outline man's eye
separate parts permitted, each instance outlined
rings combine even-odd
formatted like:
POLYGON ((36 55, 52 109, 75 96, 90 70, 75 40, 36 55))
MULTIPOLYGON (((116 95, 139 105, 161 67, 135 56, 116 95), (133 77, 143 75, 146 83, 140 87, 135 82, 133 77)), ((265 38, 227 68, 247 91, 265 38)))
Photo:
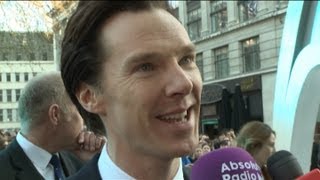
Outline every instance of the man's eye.
POLYGON ((194 57, 188 56, 184 57, 179 61, 179 63, 180 65, 184 65, 189 64, 194 62, 194 57))
POLYGON ((141 64, 138 68, 138 71, 150 71, 154 70, 154 66, 150 63, 143 63, 145 64, 141 64))

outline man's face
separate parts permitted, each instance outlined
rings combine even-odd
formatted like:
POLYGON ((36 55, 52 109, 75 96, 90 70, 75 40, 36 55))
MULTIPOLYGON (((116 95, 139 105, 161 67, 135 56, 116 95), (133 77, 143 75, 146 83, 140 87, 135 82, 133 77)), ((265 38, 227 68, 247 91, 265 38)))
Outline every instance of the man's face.
POLYGON ((198 141, 198 126, 202 85, 201 76, 195 62, 195 50, 184 28, 175 18, 165 11, 161 10, 153 10, 135 13, 125 12, 114 17, 103 26, 101 37, 105 47, 111 52, 106 60, 102 80, 102 104, 104 111, 99 115, 104 119, 108 134, 108 144, 134 153, 165 158, 182 156, 191 153, 198 141))

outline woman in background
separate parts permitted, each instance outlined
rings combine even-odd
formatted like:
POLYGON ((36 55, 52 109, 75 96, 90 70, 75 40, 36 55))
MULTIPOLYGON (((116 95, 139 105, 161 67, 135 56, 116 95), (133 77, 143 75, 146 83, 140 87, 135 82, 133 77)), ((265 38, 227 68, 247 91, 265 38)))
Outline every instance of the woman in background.
POLYGON ((242 148, 244 149, 251 154, 256 161, 260 167, 261 169, 265 180, 267 180, 271 179, 270 175, 268 173, 266 165, 267 161, 267 160, 275 151, 275 141, 276 135, 275 131, 271 129, 271 127, 264 123, 259 121, 252 121, 250 122, 245 124, 240 130, 238 135, 236 139, 237 145, 237 146, 242 148))

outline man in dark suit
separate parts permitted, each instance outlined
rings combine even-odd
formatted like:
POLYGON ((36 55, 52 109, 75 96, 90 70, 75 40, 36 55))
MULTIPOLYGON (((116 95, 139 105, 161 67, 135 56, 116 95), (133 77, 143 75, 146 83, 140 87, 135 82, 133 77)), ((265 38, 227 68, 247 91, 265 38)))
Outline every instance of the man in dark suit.
MULTIPOLYGON (((37 170, 33 164, 33 163, 27 156, 15 139, 8 147, 8 148, 1 152, 0 159, 0 179, 11 180, 29 180, 33 179, 36 180, 45 179, 37 170)), ((83 162, 71 153, 66 151, 59 153, 62 166, 65 176, 67 177, 75 173, 83 166, 84 162, 83 162)))
POLYGON ((79 1, 78 7, 69 20, 64 35, 61 51, 61 74, 68 93, 78 109, 91 119, 101 119, 106 129, 108 141, 99 155, 71 179, 157 179, 162 180, 183 179, 183 167, 181 157, 190 154, 198 143, 198 130, 202 84, 201 76, 196 63, 195 48, 183 26, 169 11, 168 1, 79 1))
POLYGON ((88 131, 84 131, 84 127, 83 120, 76 108, 68 96, 66 92, 59 72, 51 72, 45 74, 39 75, 29 81, 24 89, 19 101, 18 111, 21 124, 21 130, 11 144, 4 150, 0 152, 0 179, 7 180, 21 179, 22 180, 58 179, 63 179, 77 172, 82 166, 84 162, 76 156, 84 157, 96 153, 104 142, 104 140, 95 136, 94 134, 88 131), (57 161, 53 161, 53 157, 57 157, 57 161))

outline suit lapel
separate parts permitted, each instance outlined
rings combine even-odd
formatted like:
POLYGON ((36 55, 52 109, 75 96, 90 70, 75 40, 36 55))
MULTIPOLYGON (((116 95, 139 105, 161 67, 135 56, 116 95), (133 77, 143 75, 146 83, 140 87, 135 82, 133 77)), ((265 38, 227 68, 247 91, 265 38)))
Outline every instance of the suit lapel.
POLYGON ((62 165, 62 168, 65 175, 65 177, 67 177, 75 173, 75 171, 72 167, 72 163, 70 162, 68 158, 67 159, 63 153, 59 153, 61 165, 62 165))
POLYGON ((92 159, 91 159, 87 165, 88 168, 83 168, 85 173, 83 173, 87 176, 83 179, 92 179, 90 178, 95 179, 101 179, 98 167, 98 160, 100 156, 100 154, 95 155, 92 159))
POLYGON ((28 180, 29 179, 37 180, 40 179, 44 179, 36 169, 31 161, 24 152, 15 139, 9 146, 8 148, 8 152, 14 168, 16 173, 16 179, 20 179, 20 180, 24 179, 28 180))
POLYGON ((100 180, 101 178, 98 167, 98 161, 100 154, 96 154, 79 172, 74 175, 75 176, 70 177, 70 180, 85 180, 89 179, 100 180))
POLYGON ((72 154, 70 152, 64 151, 60 151, 62 152, 59 152, 60 159, 63 170, 66 177, 68 177, 74 174, 82 167, 84 163, 72 154))

